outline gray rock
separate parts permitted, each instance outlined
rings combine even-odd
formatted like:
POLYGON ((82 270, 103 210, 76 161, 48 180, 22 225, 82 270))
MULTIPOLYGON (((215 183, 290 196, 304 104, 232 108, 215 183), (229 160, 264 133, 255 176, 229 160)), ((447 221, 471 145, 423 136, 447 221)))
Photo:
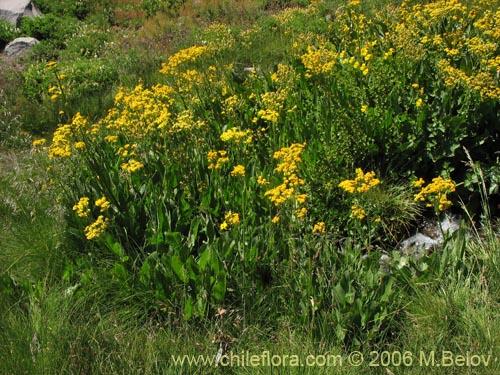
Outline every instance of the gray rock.
POLYGON ((42 14, 34 5, 31 0, 0 0, 0 19, 4 19, 10 23, 14 26, 19 26, 20 20, 24 17, 32 17, 37 16, 42 14))
POLYGON ((410 254, 418 256, 421 256, 424 251, 428 251, 432 247, 442 242, 437 240, 429 237, 420 233, 418 233, 403 241, 400 246, 400 251, 403 253, 410 254))
POLYGON ((401 242, 400 247, 400 252, 408 254, 413 254, 418 256, 422 255, 425 251, 429 251, 433 246, 442 244, 445 241, 444 236, 449 236, 454 232, 458 230, 460 226, 460 218, 458 217, 445 215, 441 222, 433 221, 428 221, 422 230, 422 233, 419 232, 401 242))
POLYGON ((21 37, 15 39, 8 44, 5 48, 5 52, 7 56, 20 56, 28 52, 34 45, 38 43, 37 39, 30 37, 21 37))

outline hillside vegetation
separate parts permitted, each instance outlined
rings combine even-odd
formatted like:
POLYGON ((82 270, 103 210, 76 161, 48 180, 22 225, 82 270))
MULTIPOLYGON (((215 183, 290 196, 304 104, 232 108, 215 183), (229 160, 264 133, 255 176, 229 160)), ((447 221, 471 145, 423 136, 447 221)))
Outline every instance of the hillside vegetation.
POLYGON ((40 1, 35 2, 45 16, 24 21, 19 29, 9 29, 4 35, 32 35, 42 40, 31 53, 0 74, 0 193, 1 236, 0 263, 0 345, 0 374, 175 374, 179 373, 416 374, 492 374, 499 370, 499 245, 497 229, 500 123, 499 119, 500 17, 497 1, 302 1, 40 1), (451 215, 462 217, 460 228, 452 233, 441 230, 442 243, 429 248, 401 249, 401 242, 429 222, 439 223, 451 215), (172 356, 225 355, 248 353, 265 356, 266 350, 275 356, 272 365, 178 364, 172 356), (332 363, 319 360, 328 355, 338 355, 332 363), (308 355, 317 356, 314 366, 307 362, 308 355), (301 361, 284 363, 284 356, 301 361))

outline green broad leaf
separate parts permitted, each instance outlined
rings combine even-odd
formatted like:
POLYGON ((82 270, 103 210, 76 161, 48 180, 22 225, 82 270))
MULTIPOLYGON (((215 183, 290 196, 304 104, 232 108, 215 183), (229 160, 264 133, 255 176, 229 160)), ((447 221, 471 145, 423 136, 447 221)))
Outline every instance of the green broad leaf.
POLYGON ((236 244, 235 240, 233 240, 229 245, 224 253, 224 259, 229 259, 232 255, 234 251, 236 244))
POLYGON ((116 263, 113 268, 112 273, 118 280, 122 281, 126 281, 128 277, 126 268, 125 268, 123 264, 120 263, 116 263))
POLYGON ((166 232, 165 235, 164 242, 173 247, 177 247, 180 246, 181 242, 181 234, 178 232, 166 232))
POLYGON ((390 297, 394 294, 393 293, 392 287, 394 283, 394 278, 391 277, 386 283, 384 293, 381 298, 381 302, 388 302, 390 297))
POLYGON ((146 258, 146 260, 142 265, 139 272, 139 279, 141 283, 145 285, 149 285, 151 281, 151 267, 150 263, 146 258))
POLYGON ((114 254, 118 257, 121 258, 124 256, 124 252, 123 248, 119 242, 115 241, 115 239, 110 233, 106 233, 105 236, 105 242, 108 247, 112 252, 114 254))
POLYGON ((210 263, 212 256, 212 251, 210 247, 206 247, 204 251, 202 252, 198 261, 198 266, 200 270, 200 271, 204 271, 209 263, 210 263))
POLYGON ((215 302, 221 302, 224 298, 226 290, 226 279, 225 275, 220 276, 214 285, 212 291, 212 296, 215 302))
POLYGON ((193 305, 191 297, 187 297, 184 304, 184 318, 186 321, 191 319, 193 312, 193 305))
POLYGON ((341 285, 339 284, 338 283, 335 287, 335 291, 337 296, 340 303, 345 306, 345 292, 341 285))
POLYGON ((190 280, 197 281, 198 279, 198 274, 199 272, 198 267, 195 261, 191 255, 186 261, 185 264, 185 268, 187 272, 188 277, 190 280))
POLYGON ((170 257, 170 265, 173 271, 178 278, 181 282, 185 283, 189 280, 188 274, 185 268, 184 264, 179 256, 175 255, 174 255, 170 257))
POLYGON ((199 227, 199 226, 201 222, 201 218, 199 217, 195 217, 191 222, 190 228, 188 236, 187 245, 190 248, 194 247, 198 235, 199 227))
POLYGON ((246 260, 251 263, 253 264, 255 261, 258 255, 258 247, 254 245, 255 246, 251 246, 246 255, 246 260))

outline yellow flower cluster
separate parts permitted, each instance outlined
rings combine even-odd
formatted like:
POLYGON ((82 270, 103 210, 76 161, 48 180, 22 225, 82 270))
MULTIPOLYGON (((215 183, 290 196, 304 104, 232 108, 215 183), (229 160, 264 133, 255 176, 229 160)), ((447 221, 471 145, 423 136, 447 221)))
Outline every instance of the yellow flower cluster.
POLYGON ((243 98, 235 94, 228 97, 223 101, 224 108, 222 112, 221 113, 225 115, 229 115, 233 116, 237 114, 237 111, 242 110, 244 110, 246 104, 243 98))
POLYGON ((455 191, 456 186, 451 179, 445 179, 440 176, 432 179, 434 180, 426 186, 424 186, 425 182, 421 177, 418 181, 414 182, 414 186, 421 189, 419 193, 415 194, 414 199, 416 201, 423 202, 427 202, 427 207, 437 207, 438 211, 443 211, 450 207, 452 203, 448 198, 447 194, 451 193, 455 191))
MULTIPOLYGON (((82 197, 73 207, 73 209, 79 217, 87 217, 91 211, 89 205, 89 197, 82 197)), ((95 205, 101 213, 106 211, 110 206, 110 202, 103 196, 96 200, 95 205)))
POLYGON ((316 224, 315 222, 312 232, 315 233, 319 233, 324 234, 326 231, 326 227, 325 222, 317 222, 316 224))
POLYGON ((229 49, 233 47, 236 41, 231 28, 229 26, 218 21, 215 21, 206 27, 202 32, 201 38, 203 38, 207 45, 208 49, 219 52, 229 49))
MULTIPOLYGON (((72 156, 72 142, 76 136, 84 134, 88 132, 88 120, 79 113, 76 113, 70 124, 63 124, 58 127, 53 134, 52 142, 48 149, 48 156, 51 158, 60 158, 72 156)), ((73 145, 75 149, 83 149, 86 144, 82 141, 76 141, 73 145)))
POLYGON ((73 207, 73 211, 75 211, 78 216, 84 218, 82 217, 87 217, 90 213, 89 202, 89 198, 87 197, 82 197, 73 207))
POLYGON ((208 169, 220 169, 223 163, 226 163, 230 160, 227 156, 227 151, 223 150, 218 150, 220 151, 209 151, 207 157, 208 160, 210 164, 209 163, 208 169))
MULTIPOLYGON (((307 143, 302 144, 293 144, 289 147, 285 147, 274 153, 274 158, 282 160, 275 169, 276 172, 283 174, 283 183, 265 192, 264 195, 277 206, 281 205, 292 198, 299 204, 304 204, 308 196, 305 194, 299 194, 298 187, 304 184, 304 180, 298 177, 297 173, 298 167, 297 163, 301 162, 301 155, 306 144, 307 143)), ((297 218, 302 219, 308 210, 304 207, 303 207, 296 211, 297 218)), ((264 179, 261 179, 261 184, 265 181, 268 182, 264 179)))
POLYGON ((483 100, 500 98, 500 89, 498 83, 498 66, 494 60, 500 38, 500 10, 492 11, 492 4, 486 1, 471 3, 467 4, 459 0, 437 0, 424 4, 418 4, 411 6, 408 2, 404 2, 398 11, 399 21, 388 34, 389 38, 400 54, 413 60, 422 58, 428 50, 441 57, 438 65, 439 71, 446 85, 452 87, 459 85, 464 86, 479 93, 483 100))
POLYGON ((237 144, 244 138, 245 138, 244 143, 248 144, 252 142, 252 138, 251 131, 250 129, 245 130, 241 130, 240 131, 238 127, 234 127, 227 130, 220 135, 220 139, 224 142, 232 142, 236 144, 237 144))
POLYGON ((351 216, 359 220, 361 220, 366 217, 366 213, 364 209, 361 206, 357 205, 353 205, 351 208, 351 216))
POLYGON ((234 168, 230 173, 231 176, 245 176, 245 167, 242 165, 238 165, 234 167, 234 168))
POLYGON ((35 139, 32 143, 32 147, 35 148, 37 148, 41 146, 44 146, 46 143, 47 142, 45 138, 41 138, 36 140, 35 139))
POLYGON ((220 230, 227 230, 232 226, 237 225, 240 221, 239 215, 238 213, 234 213, 230 210, 229 212, 225 214, 224 220, 220 225, 220 230))
POLYGON ((60 125, 54 132, 52 142, 49 147, 48 154, 49 158, 57 158, 68 157, 72 155, 71 138, 73 133, 70 124, 60 125))
POLYGON ((105 219, 103 215, 100 215, 95 222, 85 227, 84 231, 85 235, 88 240, 93 240, 98 238, 106 229, 109 223, 109 219, 107 218, 105 219))
MULTIPOLYGON (((339 183, 338 187, 351 194, 360 193, 362 194, 367 192, 374 187, 380 184, 380 180, 374 176, 376 176, 375 172, 372 171, 364 173, 361 168, 356 168, 356 178, 352 180, 345 180, 339 183)), ((351 206, 351 217, 361 220, 366 217, 366 212, 364 208, 358 204, 355 204, 351 206)), ((358 198, 354 201, 358 203, 358 198)))
POLYGON ((61 94, 62 96, 62 85, 61 87, 57 86, 51 86, 50 88, 49 86, 48 92, 52 101, 55 101, 61 94))
POLYGON ((257 112, 257 116, 262 119, 268 121, 272 123, 277 123, 279 119, 281 110, 283 110, 287 94, 287 89, 282 89, 282 90, 266 92, 260 95, 260 99, 262 103, 262 108, 257 112))
POLYGON ((326 46, 327 45, 323 45, 316 47, 311 45, 307 47, 307 52, 302 55, 301 60, 303 64, 307 71, 306 75, 310 77, 314 75, 328 74, 334 69, 338 55, 336 51, 334 51, 326 46))
POLYGON ((380 180, 375 177, 375 172, 371 171, 365 174, 361 168, 356 168, 356 178, 353 180, 345 180, 341 182, 338 186, 344 190, 349 193, 356 193, 354 192, 363 193, 368 192, 371 188, 380 184, 380 180))
POLYGON ((163 63, 161 68, 160 73, 165 74, 175 74, 179 71, 179 67, 185 63, 194 62, 204 55, 208 54, 209 50, 207 46, 194 46, 181 50, 174 54, 170 56, 167 63, 163 63))
POLYGON ((105 198, 107 197, 103 196, 102 197, 96 200, 94 205, 100 209, 100 212, 104 212, 105 211, 110 207, 110 202, 105 198))
POLYGON ((131 173, 136 171, 144 167, 144 164, 134 159, 130 159, 128 162, 124 163, 121 164, 121 168, 126 172, 131 173))
POLYGON ((169 130, 169 133, 174 133, 184 131, 188 131, 201 128, 206 127, 206 123, 201 120, 195 120, 193 113, 189 110, 184 110, 179 114, 169 130))
POLYGON ((166 85, 157 85, 150 89, 145 88, 141 82, 134 88, 130 90, 123 87, 120 88, 114 99, 115 107, 110 110, 108 114, 101 122, 109 132, 115 135, 123 135, 132 138, 140 139, 155 131, 166 129, 171 132, 172 120, 172 114, 170 108, 174 102, 173 96, 175 92, 172 88, 166 85))

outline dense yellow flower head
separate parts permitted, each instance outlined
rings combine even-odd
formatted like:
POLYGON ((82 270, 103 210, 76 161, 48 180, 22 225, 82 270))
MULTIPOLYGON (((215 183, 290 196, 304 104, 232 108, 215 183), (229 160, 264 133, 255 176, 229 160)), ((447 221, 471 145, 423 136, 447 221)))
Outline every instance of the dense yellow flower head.
POLYGON ((241 130, 240 131, 238 127, 234 127, 227 130, 220 135, 220 139, 224 142, 232 142, 236 144, 241 143, 239 142, 243 140, 247 144, 252 142, 252 138, 251 131, 250 129, 245 130, 241 130))
POLYGON ((107 218, 105 219, 103 215, 100 215, 95 222, 85 227, 84 232, 87 239, 90 240, 97 239, 106 229, 109 223, 109 219, 107 218))
POLYGON ((225 214, 224 220, 225 219, 220 225, 220 230, 226 230, 230 229, 230 227, 240 223, 240 218, 238 213, 235 213, 231 211, 230 211, 225 214))
POLYGON ((312 233, 319 233, 324 234, 326 231, 326 227, 325 222, 318 222, 316 223, 315 223, 313 228, 312 233))
POLYGON ((233 170, 230 172, 231 176, 245 176, 245 167, 242 165, 236 165, 233 170))
POLYGON ((72 156, 71 139, 73 133, 70 124, 66 124, 58 127, 54 133, 53 136, 51 145, 49 146, 48 155, 51 158, 60 158, 72 156))
POLYGON ((127 162, 128 163, 122 163, 121 166, 122 170, 123 170, 130 173, 134 172, 144 167, 144 164, 134 159, 132 159, 127 162))
POLYGON ((376 173, 372 171, 364 173, 361 168, 356 168, 356 178, 352 180, 345 180, 341 182, 338 186, 347 192, 352 194, 356 192, 363 193, 368 192, 372 188, 380 184, 380 180, 375 177, 376 173))
POLYGON ((105 211, 110 207, 110 202, 105 198, 107 197, 103 196, 102 197, 96 200, 94 205, 100 209, 100 212, 104 212, 105 211))
POLYGON ((299 204, 304 204, 307 199, 307 194, 300 194, 298 188, 304 184, 304 180, 298 177, 297 173, 298 169, 298 165, 301 161, 301 155, 306 144, 307 143, 301 144, 293 144, 288 147, 284 147, 274 153, 274 158, 280 160, 280 162, 275 169, 276 172, 283 174, 283 183, 271 189, 267 190, 264 194, 271 202, 278 206, 293 198, 299 204))
POLYGON ((90 213, 89 202, 89 198, 87 197, 82 197, 73 207, 73 209, 79 217, 87 217, 90 213))
POLYGON ((450 207, 452 203, 448 198, 447 194, 454 192, 456 187, 455 183, 450 179, 445 179, 440 176, 435 178, 426 186, 424 186, 424 180, 420 179, 413 185, 416 187, 421 188, 420 192, 414 195, 414 200, 420 202, 426 202, 427 207, 436 207, 439 211, 443 211, 450 207))
POLYGON ((208 169, 219 169, 221 168, 223 163, 226 163, 230 160, 227 156, 227 151, 223 150, 218 150, 220 151, 209 151, 207 155, 207 158, 210 164, 209 163, 208 169))
POLYGON ((174 54, 170 56, 167 63, 163 63, 161 68, 160 73, 165 74, 174 74, 179 71, 180 66, 186 63, 191 62, 195 62, 199 58, 204 55, 206 55, 209 51, 208 47, 204 46, 193 46, 188 48, 181 50, 174 54))
POLYGON ((308 73, 309 76, 313 75, 327 74, 331 72, 335 66, 338 55, 337 52, 329 48, 325 44, 318 47, 312 46, 311 45, 307 47, 307 52, 301 56, 301 60, 308 73))
POLYGON ((32 146, 35 148, 40 146, 44 146, 46 143, 47 142, 45 138, 42 138, 35 140, 32 142, 32 146))
POLYGON ((364 209, 361 206, 357 205, 353 205, 351 208, 351 216, 356 219, 361 220, 366 217, 366 213, 364 209))

